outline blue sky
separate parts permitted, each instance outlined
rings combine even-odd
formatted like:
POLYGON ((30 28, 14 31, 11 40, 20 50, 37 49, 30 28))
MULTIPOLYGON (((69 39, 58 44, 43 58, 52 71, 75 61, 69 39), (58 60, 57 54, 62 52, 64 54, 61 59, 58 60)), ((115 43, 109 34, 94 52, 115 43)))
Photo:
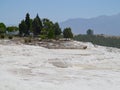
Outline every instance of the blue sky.
POLYGON ((4 22, 7 25, 18 25, 18 24, 25 16, 27 12, 29 12, 32 19, 33 18, 36 16, 37 12, 41 18, 48 18, 53 21, 55 22, 59 22, 64 21, 68 19, 75 18, 87 18, 96 17, 102 15, 113 15, 119 13, 120 13, 120 0, 0 0, 0 22, 4 22))

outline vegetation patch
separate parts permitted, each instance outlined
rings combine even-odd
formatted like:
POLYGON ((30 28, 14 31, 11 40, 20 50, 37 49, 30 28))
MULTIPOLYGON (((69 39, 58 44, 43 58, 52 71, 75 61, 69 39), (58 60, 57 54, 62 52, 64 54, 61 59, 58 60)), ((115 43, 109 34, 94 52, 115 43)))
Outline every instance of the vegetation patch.
POLYGON ((5 35, 1 34, 3 35, 0 35, 0 38, 3 39, 5 38, 5 35))
POLYGON ((13 36, 8 36, 9 39, 13 39, 13 36))
POLYGON ((93 42, 91 43, 103 46, 113 47, 120 48, 120 38, 118 37, 113 37, 111 36, 107 37, 100 35, 80 35, 82 34, 76 36, 75 35, 74 40, 86 42, 93 42))

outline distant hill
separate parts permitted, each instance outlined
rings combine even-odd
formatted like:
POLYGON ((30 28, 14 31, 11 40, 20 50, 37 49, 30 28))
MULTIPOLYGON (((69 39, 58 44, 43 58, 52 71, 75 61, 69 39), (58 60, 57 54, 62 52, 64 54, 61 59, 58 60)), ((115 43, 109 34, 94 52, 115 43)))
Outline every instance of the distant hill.
POLYGON ((89 28, 94 30, 95 35, 96 34, 100 34, 115 35, 120 35, 120 12, 119 14, 110 16, 107 16, 105 15, 93 18, 88 19, 78 18, 74 19, 70 19, 66 21, 60 23, 60 26, 63 28, 67 27, 71 27, 74 33, 77 34, 82 34, 86 33, 86 32, 89 28))

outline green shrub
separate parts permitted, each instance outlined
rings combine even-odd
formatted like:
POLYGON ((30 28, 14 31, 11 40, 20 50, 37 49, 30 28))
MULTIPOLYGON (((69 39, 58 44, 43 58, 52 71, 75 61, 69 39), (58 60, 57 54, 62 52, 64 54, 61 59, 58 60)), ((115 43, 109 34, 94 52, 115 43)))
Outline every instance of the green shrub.
POLYGON ((3 39, 5 38, 5 35, 0 35, 0 38, 3 39))
POLYGON ((32 41, 31 38, 28 38, 28 42, 30 43, 32 41))
POLYGON ((42 39, 46 39, 48 37, 45 35, 40 35, 39 37, 42 39))
POLYGON ((27 39, 25 37, 24 42, 25 43, 27 43, 27 39))
POLYGON ((24 43, 31 43, 32 42, 31 38, 25 38, 24 41, 24 43))
POLYGON ((13 39, 13 36, 8 36, 9 39, 13 39))

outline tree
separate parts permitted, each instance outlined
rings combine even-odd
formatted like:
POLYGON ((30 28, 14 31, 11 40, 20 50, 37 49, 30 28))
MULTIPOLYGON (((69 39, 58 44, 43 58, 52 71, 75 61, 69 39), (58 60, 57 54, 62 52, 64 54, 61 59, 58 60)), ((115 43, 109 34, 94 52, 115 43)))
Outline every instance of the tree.
POLYGON ((54 23, 48 19, 46 18, 44 18, 41 22, 41 20, 38 14, 36 16, 34 19, 30 19, 30 17, 29 13, 27 13, 24 21, 23 19, 19 25, 19 32, 21 36, 26 36, 30 35, 30 32, 32 32, 31 35, 33 33, 34 36, 38 36, 39 35, 46 38, 55 38, 59 37, 60 34, 61 36, 62 30, 61 32, 61 28, 60 28, 58 23, 54 23))
POLYGON ((6 31, 6 25, 4 23, 0 23, 0 34, 4 34, 6 31))
POLYGON ((30 33, 30 16, 28 12, 26 15, 25 22, 27 27, 25 31, 25 36, 29 35, 30 33))
POLYGON ((54 39, 55 37, 55 33, 53 29, 49 30, 47 37, 50 39, 54 39))
POLYGON ((36 35, 40 35, 41 33, 42 28, 42 24, 41 20, 38 15, 37 13, 36 19, 35 17, 32 24, 33 32, 33 33, 36 37, 36 35))
POLYGON ((88 29, 86 33, 88 34, 86 35, 93 35, 94 34, 93 30, 89 29, 88 29))
POLYGON ((43 28, 47 29, 48 32, 50 28, 53 28, 53 24, 54 26, 53 22, 46 18, 45 18, 42 20, 43 24, 43 28))
POLYGON ((33 19, 30 19, 30 33, 33 33, 32 25, 33 21, 33 19))
POLYGON ((55 37, 54 25, 53 22, 48 19, 44 18, 46 19, 43 19, 43 25, 42 34, 46 35, 49 39, 50 37, 50 39, 55 37))
POLYGON ((23 19, 19 25, 19 35, 21 36, 25 36, 26 31, 27 27, 27 26, 24 20, 23 19))
POLYGON ((38 22, 40 29, 41 30, 43 26, 42 27, 42 22, 38 14, 37 14, 36 18, 38 21, 38 22))
POLYGON ((71 30, 71 28, 65 28, 63 32, 64 39, 65 38, 73 38, 73 34, 71 30))
POLYGON ((55 37, 57 38, 60 34, 61 36, 62 30, 61 32, 61 28, 60 28, 58 23, 55 23, 54 26, 55 37))
POLYGON ((13 32, 18 30, 18 27, 14 26, 9 26, 5 29, 9 32, 13 32))

